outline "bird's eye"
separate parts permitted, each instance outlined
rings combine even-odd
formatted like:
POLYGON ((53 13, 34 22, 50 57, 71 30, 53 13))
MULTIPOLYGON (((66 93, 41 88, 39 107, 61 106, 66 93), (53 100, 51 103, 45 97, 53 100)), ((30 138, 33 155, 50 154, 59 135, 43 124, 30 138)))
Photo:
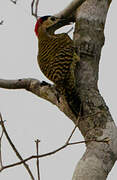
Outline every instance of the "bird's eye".
POLYGON ((51 19, 53 21, 57 20, 56 19, 56 17, 52 16, 51 19))

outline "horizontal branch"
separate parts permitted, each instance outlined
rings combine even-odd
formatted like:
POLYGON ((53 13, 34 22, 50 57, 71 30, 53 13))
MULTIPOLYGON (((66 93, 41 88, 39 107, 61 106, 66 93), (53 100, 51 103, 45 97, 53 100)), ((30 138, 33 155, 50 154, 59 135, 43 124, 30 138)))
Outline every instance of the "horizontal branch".
POLYGON ((33 159, 46 157, 54 154, 60 151, 68 146, 73 145, 85 143, 94 142, 100 142, 108 144, 110 140, 108 137, 106 138, 105 138, 101 140, 94 140, 82 141, 70 143, 66 143, 60 147, 55 150, 48 153, 47 153, 40 155, 36 156, 38 155, 33 155, 19 162, 4 166, 3 169, 3 170, 8 168, 20 165, 23 163, 33 159))
POLYGON ((74 115, 68 105, 65 99, 62 95, 58 94, 58 93, 55 88, 55 86, 45 82, 40 82, 39 80, 31 78, 24 78, 22 79, 14 80, 10 80, 0 79, 0 88, 11 89, 24 89, 31 92, 36 95, 50 102, 55 105, 71 119, 74 121, 76 121, 76 119, 74 115), (59 98, 59 102, 58 100, 59 98))
POLYGON ((54 104, 56 104, 56 92, 52 85, 51 85, 47 83, 44 84, 39 81, 39 80, 31 78, 23 78, 25 79, 10 80, 0 79, 0 88, 11 89, 24 89, 29 91, 40 97, 41 97, 49 101, 54 104), (45 93, 46 90, 46 95, 45 93))

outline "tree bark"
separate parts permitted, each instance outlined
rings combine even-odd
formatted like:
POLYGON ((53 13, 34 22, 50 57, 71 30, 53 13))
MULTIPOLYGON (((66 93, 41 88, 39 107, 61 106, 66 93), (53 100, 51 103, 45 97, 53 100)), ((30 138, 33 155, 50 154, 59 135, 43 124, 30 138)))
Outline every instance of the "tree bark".
POLYGON ((76 69, 76 75, 78 92, 82 101, 83 107, 83 115, 88 117, 80 120, 78 126, 82 134, 86 140, 93 139, 101 139, 105 137, 110 137, 110 142, 109 144, 93 142, 86 144, 86 151, 81 159, 78 163, 75 170, 72 180, 105 180, 108 174, 112 168, 116 160, 117 156, 117 129, 113 120, 111 116, 108 108, 99 92, 97 82, 98 84, 98 77, 100 56, 102 47, 104 43, 104 28, 107 14, 110 3, 110 1, 104 0, 89 0, 84 2, 78 10, 76 15, 77 19, 74 36, 75 47, 77 52, 80 57, 80 61, 76 69), (90 114, 94 114, 97 113, 95 116, 90 116, 90 114))
MULTIPOLYGON (((98 83, 99 64, 102 46, 104 45, 104 30, 106 18, 108 10, 111 0, 88 0, 84 2, 84 0, 74 0, 72 4, 58 14, 58 16, 65 17, 67 16, 72 17, 70 8, 73 9, 73 17, 76 17, 76 22, 74 36, 74 43, 76 51, 80 57, 80 61, 77 65, 75 72, 76 79, 77 85, 77 90, 82 102, 82 114, 84 118, 80 118, 78 123, 78 127, 84 137, 85 141, 92 140, 101 140, 107 137, 110 138, 109 144, 102 142, 97 142, 93 141, 86 144, 86 151, 83 156, 78 163, 75 170, 72 180, 105 180, 113 166, 117 158, 117 128, 111 116, 108 108, 105 102, 99 92, 97 83, 98 83), (83 3, 75 12, 74 3, 83 3)), ((63 111, 75 124, 77 120, 70 110, 63 96, 59 97, 60 102, 57 101, 58 95, 53 85, 40 83, 38 80, 32 79, 28 79, 12 80, 6 80, 0 79, 0 87, 4 88, 13 89, 18 89, 23 88, 35 94, 40 97, 45 99, 49 101, 58 107, 62 111, 63 111)))

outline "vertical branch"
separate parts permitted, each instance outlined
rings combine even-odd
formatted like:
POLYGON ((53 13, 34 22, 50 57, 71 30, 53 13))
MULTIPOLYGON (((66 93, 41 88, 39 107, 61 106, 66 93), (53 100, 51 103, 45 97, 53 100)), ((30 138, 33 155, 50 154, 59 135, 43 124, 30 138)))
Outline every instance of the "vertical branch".
POLYGON ((38 14, 37 16, 38 12, 38 8, 39 0, 37 0, 36 3, 35 13, 38 19, 38 14))
POLYGON ((32 16, 34 16, 37 20, 38 18, 38 10, 39 0, 36 0, 36 3, 35 0, 33 0, 31 4, 31 12, 32 16), (35 4, 35 9, 34 7, 35 4))
POLYGON ((34 17, 35 16, 34 11, 33 13, 34 5, 35 0, 33 0, 31 4, 31 13, 34 17))
POLYGON ((37 139, 35 142, 36 142, 36 146, 37 158, 37 170, 38 180, 40 180, 40 176, 39 165, 39 156, 38 158, 39 154, 39 144, 40 140, 37 139))

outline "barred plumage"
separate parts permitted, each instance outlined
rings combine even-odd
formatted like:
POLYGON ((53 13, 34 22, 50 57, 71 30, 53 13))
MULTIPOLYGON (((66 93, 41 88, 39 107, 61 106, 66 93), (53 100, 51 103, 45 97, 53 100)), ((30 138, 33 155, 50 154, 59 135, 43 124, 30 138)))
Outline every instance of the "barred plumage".
POLYGON ((46 16, 39 19, 36 25, 35 31, 39 39, 39 46, 38 63, 40 67, 41 70, 48 79, 55 83, 56 87, 59 92, 59 93, 63 94, 68 102, 69 105, 75 115, 77 116, 80 108, 80 101, 79 97, 78 97, 75 89, 74 74, 74 69, 76 65, 76 64, 79 60, 79 58, 76 54, 74 50, 73 40, 65 33, 59 34, 54 34, 55 29, 51 31, 47 31, 47 28, 53 25, 54 24, 59 22, 59 19, 54 17, 53 16, 54 20, 53 21, 51 16, 46 16))

